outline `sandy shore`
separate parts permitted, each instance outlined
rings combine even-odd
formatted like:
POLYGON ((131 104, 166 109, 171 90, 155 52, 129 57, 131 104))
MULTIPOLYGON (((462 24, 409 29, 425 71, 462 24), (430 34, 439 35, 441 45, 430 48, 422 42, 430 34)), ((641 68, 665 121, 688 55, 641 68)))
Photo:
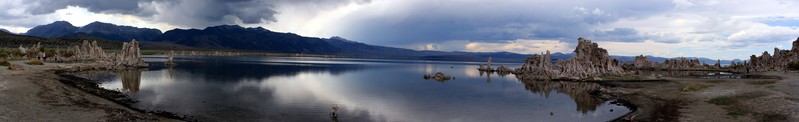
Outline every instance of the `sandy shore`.
POLYGON ((663 82, 609 82, 599 83, 609 87, 602 90, 605 94, 601 97, 612 99, 620 99, 628 101, 636 107, 636 111, 621 118, 620 121, 688 121, 705 122, 709 121, 728 122, 743 121, 741 122, 758 121, 799 121, 799 73, 771 72, 760 73, 760 75, 779 76, 781 79, 710 79, 665 77, 663 82))
POLYGON ((47 63, 44 65, 27 65, 20 61, 14 61, 13 64, 20 64, 24 66, 26 70, 17 70, 13 71, 9 70, 4 66, 0 66, 0 114, 0 121, 176 121, 173 120, 137 111, 131 109, 113 102, 59 82, 60 76, 55 74, 55 70, 79 65, 90 65, 88 64, 73 64, 47 63))

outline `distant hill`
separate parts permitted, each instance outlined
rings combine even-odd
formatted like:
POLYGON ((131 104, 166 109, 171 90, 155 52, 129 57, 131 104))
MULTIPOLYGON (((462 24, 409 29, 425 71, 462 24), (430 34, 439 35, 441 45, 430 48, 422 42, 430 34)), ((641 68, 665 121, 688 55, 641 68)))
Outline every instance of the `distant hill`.
POLYGON ((152 40, 163 33, 160 30, 148 28, 139 28, 128 26, 121 26, 108 23, 98 22, 94 22, 80 28, 78 32, 83 33, 97 37, 103 38, 111 40, 124 41, 129 41, 133 39, 142 40, 152 40))
POLYGON ((50 24, 37 26, 29 30, 24 34, 28 35, 46 38, 65 37, 71 37, 82 36, 87 35, 97 37, 109 40, 122 41, 129 41, 133 39, 142 40, 151 40, 158 36, 162 34, 160 30, 147 28, 139 28, 128 26, 121 26, 108 23, 98 22, 94 22, 82 27, 74 27, 71 23, 64 21, 57 21, 50 24))
POLYGON ((273 32, 260 27, 256 28, 246 28, 235 25, 223 25, 219 26, 208 27, 202 30, 196 29, 176 29, 168 31, 154 39, 155 42, 166 42, 200 48, 211 49, 234 50, 246 50, 271 52, 294 53, 332 54, 341 51, 333 46, 319 38, 304 37, 291 33, 283 33, 273 32))
POLYGON ((27 35, 40 37, 47 38, 61 37, 62 36, 71 34, 77 32, 79 28, 74 26, 70 23, 65 21, 56 21, 54 22, 49 24, 37 26, 29 30, 25 33, 27 35))
POLYGON ((0 27, 0 32, 11 33, 13 33, 8 30, 1 28, 0 27))

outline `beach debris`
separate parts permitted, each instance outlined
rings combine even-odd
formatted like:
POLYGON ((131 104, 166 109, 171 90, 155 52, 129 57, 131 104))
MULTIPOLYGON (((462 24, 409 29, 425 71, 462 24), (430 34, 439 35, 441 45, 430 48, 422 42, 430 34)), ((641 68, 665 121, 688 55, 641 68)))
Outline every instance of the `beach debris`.
POLYGON ((426 74, 422 77, 427 80, 428 79, 433 79, 439 81, 444 81, 452 79, 452 77, 445 74, 441 72, 436 72, 438 73, 430 74, 426 74))

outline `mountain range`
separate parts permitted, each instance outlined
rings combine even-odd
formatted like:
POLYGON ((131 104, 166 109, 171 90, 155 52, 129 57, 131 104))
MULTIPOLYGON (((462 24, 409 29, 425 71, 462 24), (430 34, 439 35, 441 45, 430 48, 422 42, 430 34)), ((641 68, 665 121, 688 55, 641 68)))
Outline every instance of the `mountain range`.
POLYGON ((33 28, 29 30, 24 34, 28 35, 46 38, 50 38, 70 36, 83 35, 88 35, 102 38, 110 40, 123 41, 128 41, 132 39, 143 40, 151 40, 163 33, 159 30, 150 28, 138 28, 130 26, 121 26, 108 23, 98 22, 93 22, 81 27, 77 27, 68 22, 64 21, 57 21, 52 23, 44 25, 40 25, 33 28))
MULTIPOLYGON (((316 37, 306 37, 291 33, 274 32, 261 27, 247 28, 236 25, 224 25, 208 27, 203 29, 174 29, 161 33, 160 29, 140 28, 128 26, 123 26, 100 22, 94 22, 82 27, 76 27, 65 21, 57 21, 50 24, 37 26, 24 33, 27 35, 48 38, 62 37, 67 38, 88 38, 95 37, 109 40, 124 41, 135 39, 143 41, 142 48, 153 49, 158 49, 172 47, 183 47, 180 49, 201 49, 255 51, 264 52, 323 54, 353 56, 371 58, 410 59, 433 60, 472 61, 485 62, 489 56, 496 62, 522 62, 531 55, 506 52, 462 52, 458 51, 450 52, 440 51, 418 50, 372 45, 345 39, 341 37, 320 38, 316 37)), ((552 59, 567 59, 573 57, 574 53, 552 53, 552 59)), ((621 61, 634 61, 634 56, 611 56, 621 61)), ((649 60, 661 62, 670 58, 647 56, 649 60)), ((717 61, 712 59, 692 57, 711 64, 717 61)), ((722 64, 731 62, 734 60, 722 60, 722 64)))

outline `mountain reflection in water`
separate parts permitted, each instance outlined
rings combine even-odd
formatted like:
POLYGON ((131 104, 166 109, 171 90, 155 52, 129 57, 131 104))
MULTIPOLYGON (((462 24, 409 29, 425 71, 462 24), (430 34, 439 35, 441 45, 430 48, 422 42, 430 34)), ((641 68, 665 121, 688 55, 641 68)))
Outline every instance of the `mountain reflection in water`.
POLYGON ((588 83, 565 82, 520 81, 512 74, 479 73, 473 63, 350 59, 293 58, 213 57, 179 57, 174 59, 178 65, 174 67, 164 67, 161 58, 146 58, 152 67, 143 71, 138 70, 107 72, 98 72, 87 72, 82 74, 106 77, 99 80, 103 88, 128 92, 132 99, 139 101, 131 107, 149 110, 161 110, 190 116, 203 121, 330 121, 328 114, 330 107, 337 105, 341 107, 337 120, 346 121, 607 121, 626 114, 629 110, 625 107, 594 99, 588 93, 600 86, 588 83), (433 72, 443 72, 456 78, 445 82, 436 82, 423 79, 421 75, 433 72))

